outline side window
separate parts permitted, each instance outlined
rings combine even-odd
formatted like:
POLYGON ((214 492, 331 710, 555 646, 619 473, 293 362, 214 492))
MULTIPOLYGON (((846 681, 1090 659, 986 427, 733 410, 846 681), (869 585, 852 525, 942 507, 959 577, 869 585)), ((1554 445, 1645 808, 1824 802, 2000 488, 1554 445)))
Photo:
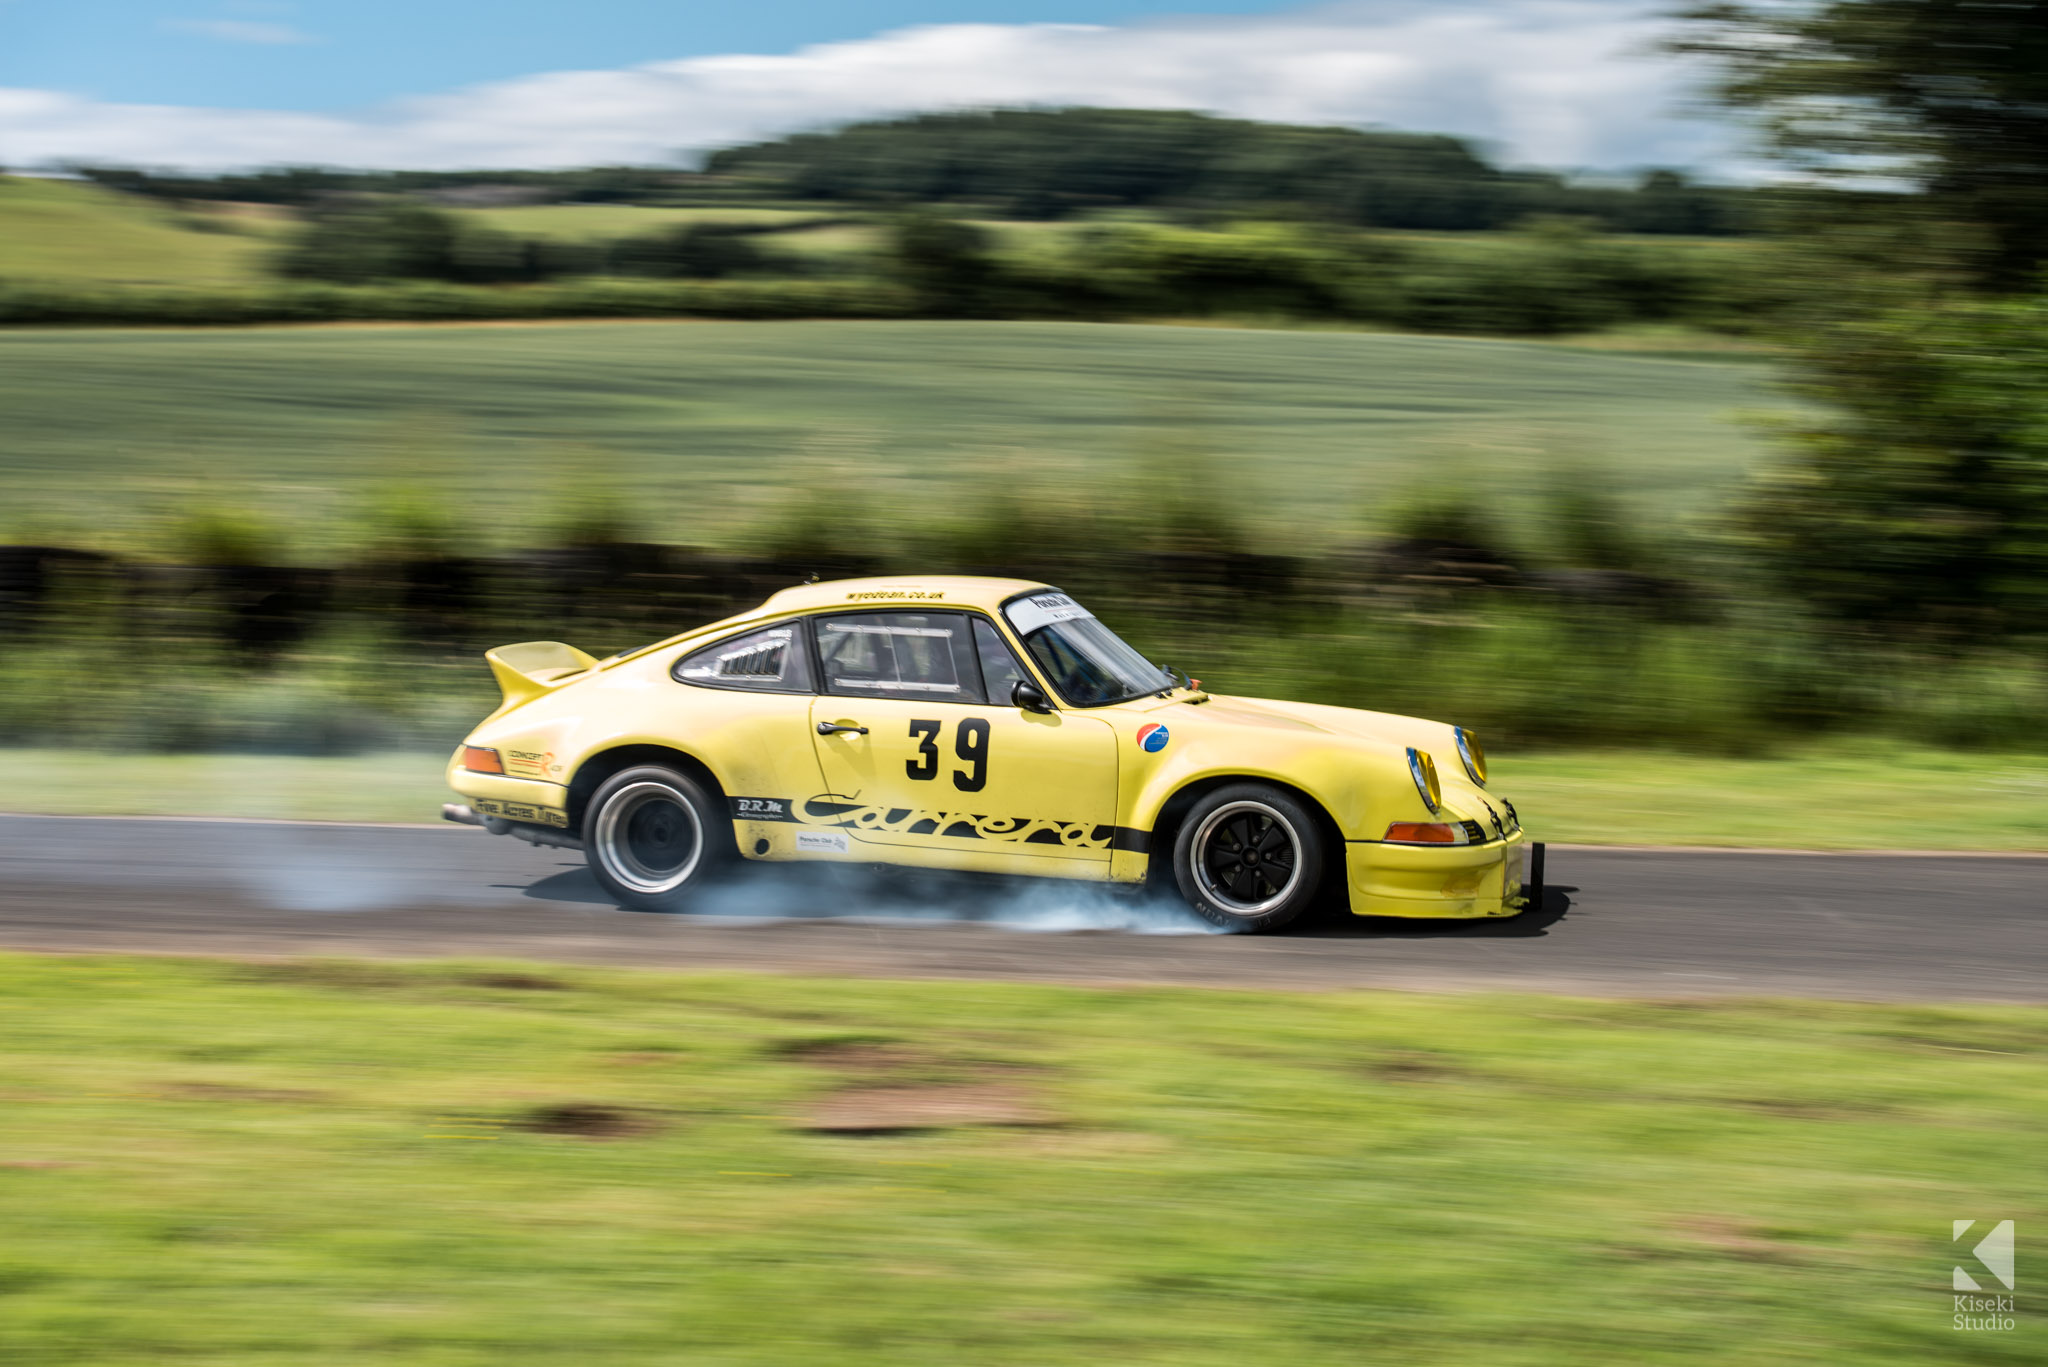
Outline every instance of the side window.
POLYGON ((976 646, 989 701, 1004 705, 1010 701, 1014 684, 1029 678, 1010 649, 992 625, 984 619, 973 618, 973 628, 976 646))
POLYGON ((679 660, 672 671, 678 681, 702 686, 806 694, 813 692, 800 625, 787 623, 727 639, 694 652, 679 660))
POLYGON ((817 637, 826 692, 841 695, 958 702, 982 702, 973 650, 964 616, 950 613, 879 613, 816 618, 817 637))

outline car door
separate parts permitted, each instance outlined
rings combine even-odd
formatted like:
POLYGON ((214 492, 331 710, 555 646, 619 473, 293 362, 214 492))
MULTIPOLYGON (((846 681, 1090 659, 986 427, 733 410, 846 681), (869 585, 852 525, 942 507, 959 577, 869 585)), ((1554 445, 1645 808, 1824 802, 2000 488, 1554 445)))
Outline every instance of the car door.
POLYGON ((814 742, 828 791, 806 805, 804 822, 840 828, 854 841, 895 851, 906 862, 991 870, 1107 877, 1117 792, 1117 752, 1113 730, 1101 719, 1070 711, 1030 712, 1007 701, 1011 682, 1026 675, 1003 638, 985 618, 960 612, 896 611, 828 615, 812 618, 822 691, 812 704, 814 742))

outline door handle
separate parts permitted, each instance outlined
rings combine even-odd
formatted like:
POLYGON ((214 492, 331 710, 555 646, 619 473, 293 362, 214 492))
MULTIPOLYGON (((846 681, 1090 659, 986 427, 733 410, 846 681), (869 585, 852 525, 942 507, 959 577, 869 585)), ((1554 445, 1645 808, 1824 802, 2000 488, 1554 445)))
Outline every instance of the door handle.
POLYGON ((869 728, 856 725, 845 725, 832 722, 819 722, 816 726, 817 735, 831 735, 837 733, 854 733, 862 735, 869 735, 869 728))

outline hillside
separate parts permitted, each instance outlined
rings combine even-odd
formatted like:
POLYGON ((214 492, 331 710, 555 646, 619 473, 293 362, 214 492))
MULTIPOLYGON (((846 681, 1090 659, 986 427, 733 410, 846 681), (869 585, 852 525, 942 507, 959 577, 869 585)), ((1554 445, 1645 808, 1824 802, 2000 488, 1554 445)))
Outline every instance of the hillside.
POLYGON ((0 176, 0 280, 214 287, 258 281, 279 223, 255 210, 233 206, 213 206, 201 211, 184 211, 160 201, 120 193, 83 182, 0 176))

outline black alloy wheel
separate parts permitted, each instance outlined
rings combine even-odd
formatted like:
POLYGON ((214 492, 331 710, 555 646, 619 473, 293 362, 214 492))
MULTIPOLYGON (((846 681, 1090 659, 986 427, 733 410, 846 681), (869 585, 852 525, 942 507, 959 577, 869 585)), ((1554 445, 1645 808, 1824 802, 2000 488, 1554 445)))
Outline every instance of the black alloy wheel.
POLYGON ((1176 841, 1174 859, 1175 879, 1188 903, 1206 919, 1229 930, 1242 932, 1275 929, 1296 919, 1311 904, 1321 880, 1325 843, 1316 817, 1298 798, 1266 784, 1233 784, 1205 796, 1184 819, 1176 841))

